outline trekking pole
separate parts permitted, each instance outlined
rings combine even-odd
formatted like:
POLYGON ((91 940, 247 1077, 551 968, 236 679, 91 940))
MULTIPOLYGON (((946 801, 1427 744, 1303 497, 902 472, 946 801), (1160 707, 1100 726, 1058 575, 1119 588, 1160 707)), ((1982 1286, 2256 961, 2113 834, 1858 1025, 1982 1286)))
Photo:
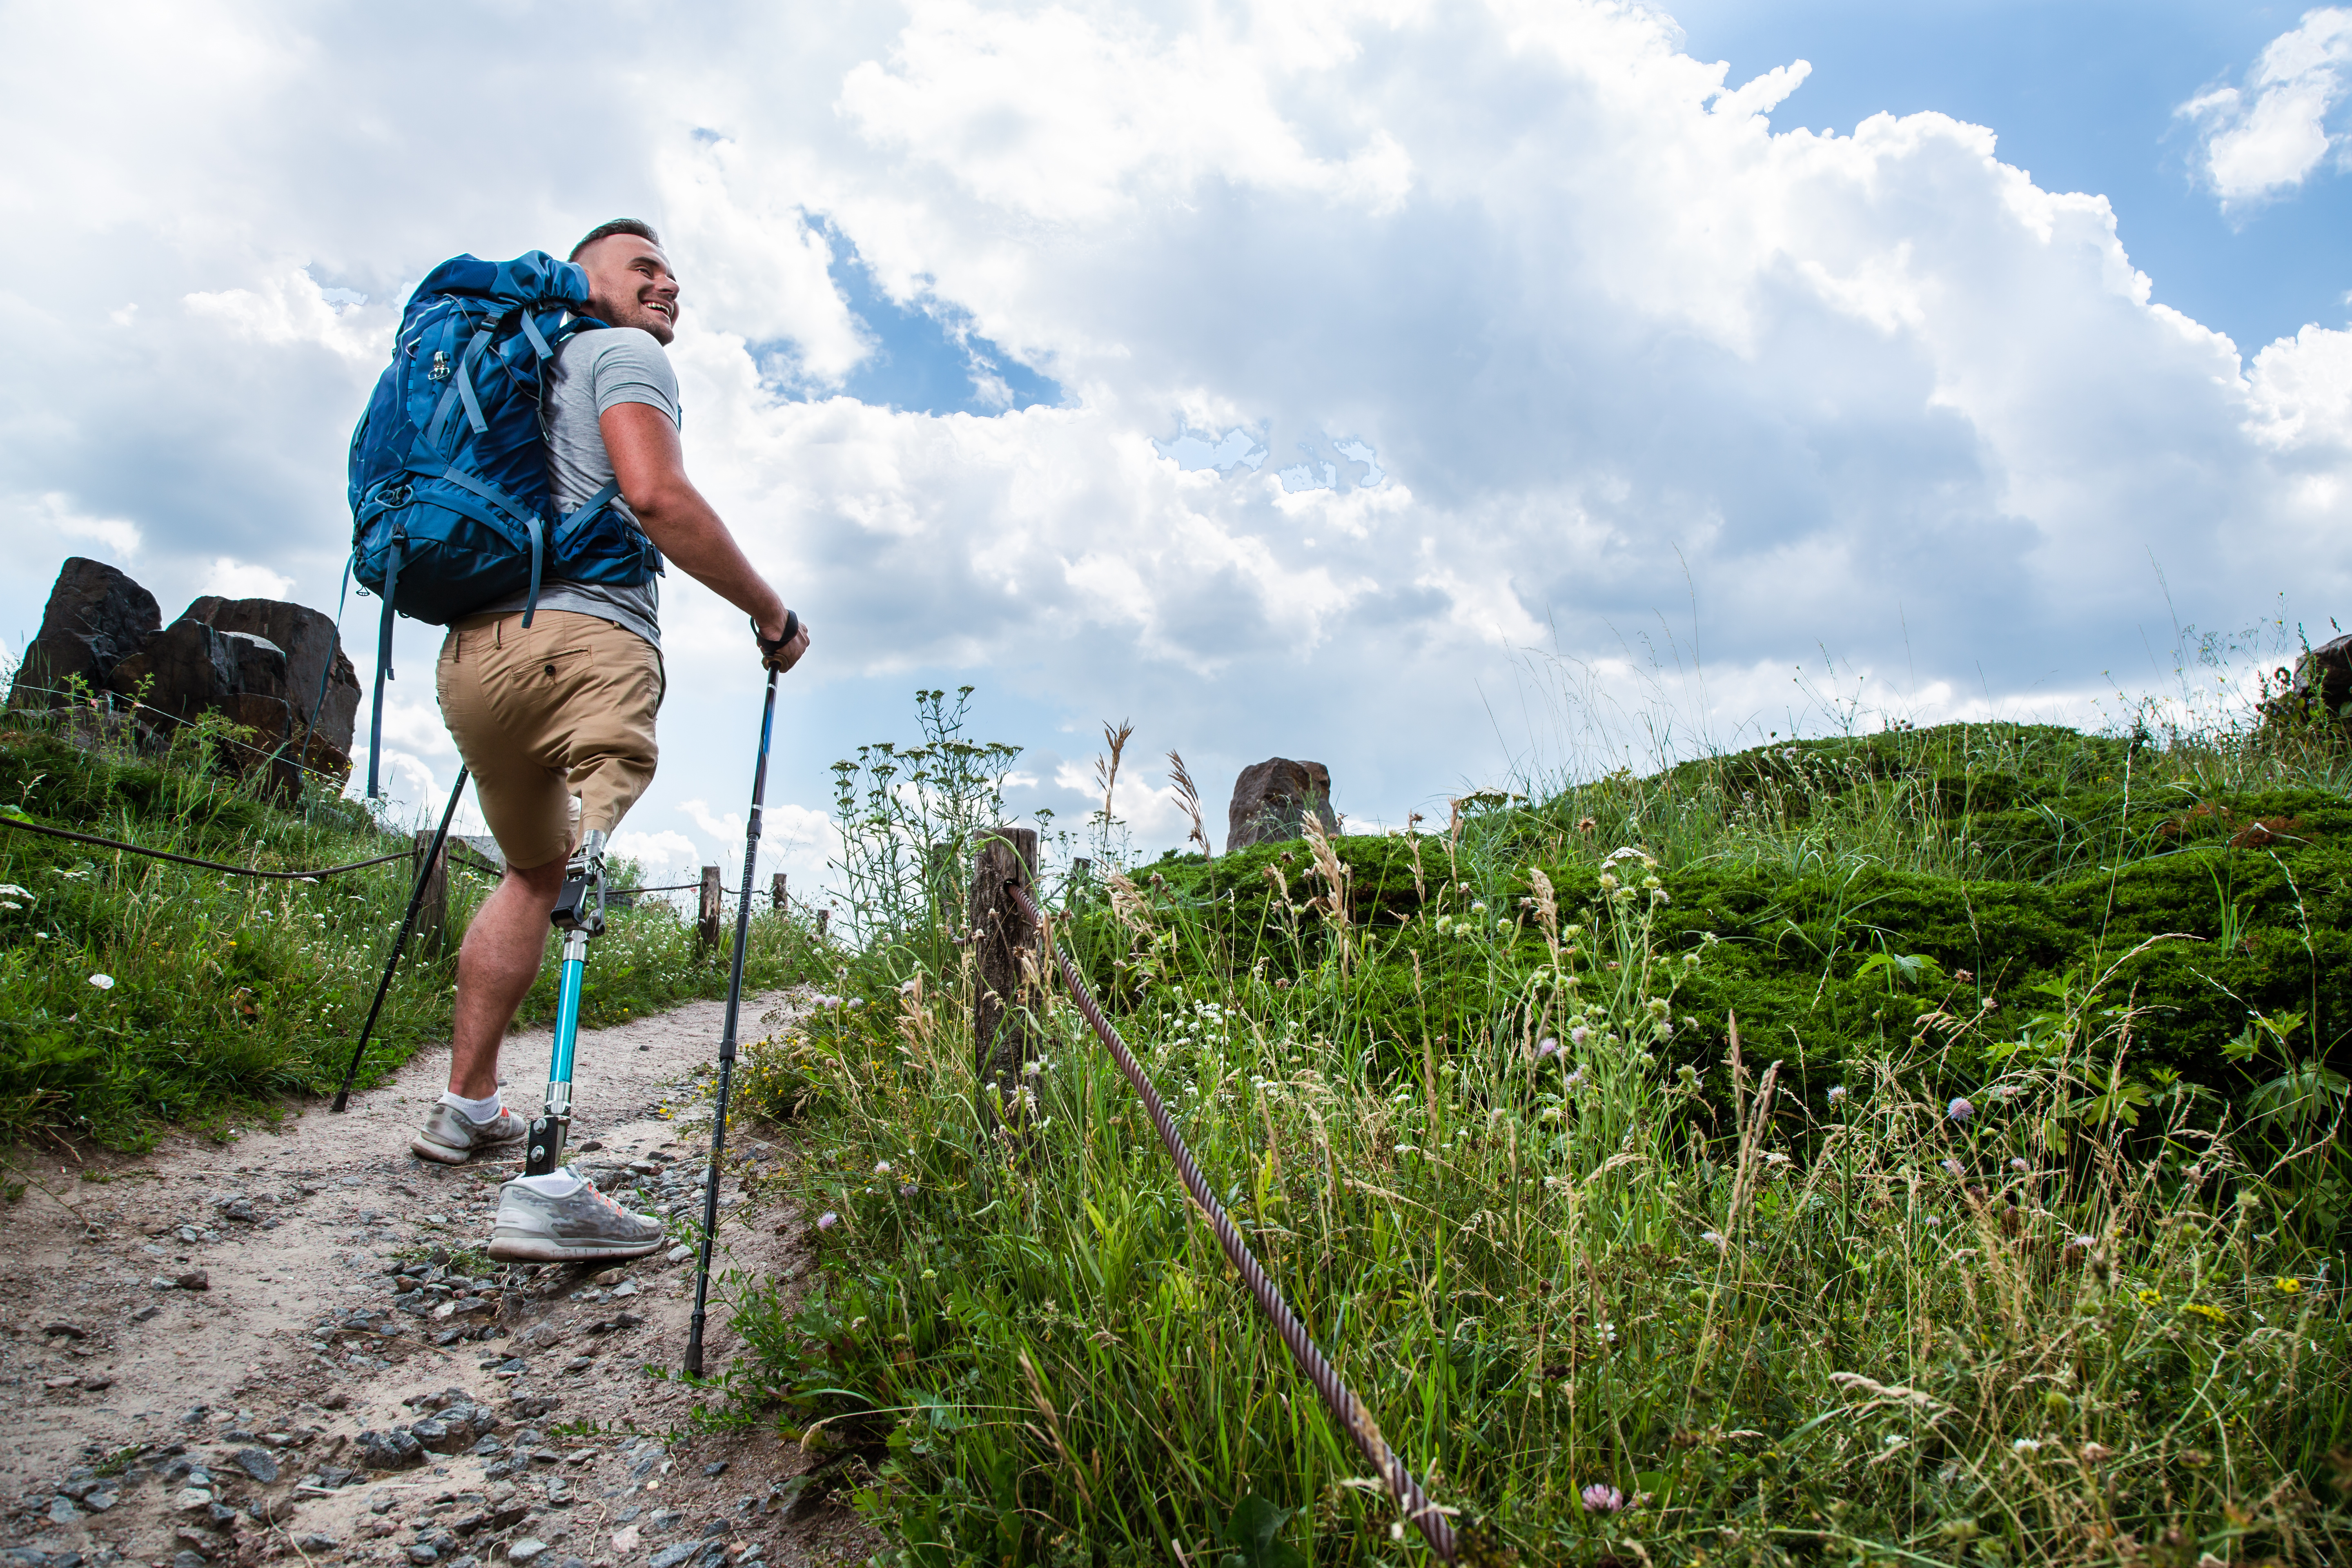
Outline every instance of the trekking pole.
POLYGON ((747 833, 745 858, 719 1062, 719 1080, 694 1302, 684 1368, 688 1375, 701 1375, 707 1293, 718 1211, 719 1184, 745 963, 755 861, 761 827, 765 778, 779 671, 769 669, 747 833))
POLYGON ((345 1110, 350 1092, 406 942, 419 912, 434 867, 441 856, 457 805, 468 777, 469 769, 462 764, 428 854, 421 868, 388 962, 344 1079, 331 1109, 339 1114, 345 1110))

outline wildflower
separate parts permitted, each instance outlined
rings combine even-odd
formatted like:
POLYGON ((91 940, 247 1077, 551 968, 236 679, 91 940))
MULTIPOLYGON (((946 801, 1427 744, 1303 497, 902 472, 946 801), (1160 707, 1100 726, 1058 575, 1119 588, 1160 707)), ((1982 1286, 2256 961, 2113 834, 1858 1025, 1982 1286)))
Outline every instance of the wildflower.
POLYGON ((1580 1494, 1585 1511, 1596 1513, 1614 1513, 1624 1508, 1624 1496, 1619 1489, 1606 1484, 1596 1483, 1584 1487, 1580 1494))
POLYGON ((1957 1176, 1963 1173, 1963 1167, 1957 1159, 1948 1158, 1939 1163, 1942 1168, 1949 1173, 1957 1176))
POLYGON ((0 899, 0 909, 11 910, 21 910, 24 906, 11 900, 0 899))
POLYGON ((2085 1462, 2097 1463, 2112 1457, 2114 1450, 2107 1446, 2095 1441, 2083 1443, 2080 1451, 2081 1457, 2085 1462))
POLYGON ((93 973, 89 978, 89 984, 102 991, 115 987, 116 982, 112 976, 103 973, 93 973))
POLYGON ((2030 1437, 2022 1437, 2013 1440, 2012 1450, 2021 1455, 2037 1452, 2042 1445, 2039 1440, 2030 1437))
POLYGON ((1846 1097, 1847 1089, 1842 1085, 1833 1085, 1827 1090, 1827 1098, 1832 1105, 1839 1103, 1846 1097))
POLYGON ((890 1173, 892 1166, 888 1161, 885 1160, 877 1162, 873 1173, 878 1175, 890 1173))
POLYGON ((1685 1089, 1693 1089, 1696 1087, 1697 1078, 1695 1068, 1688 1064, 1685 1064, 1677 1068, 1677 1079, 1685 1089))
POLYGON ((2096 1245, 2096 1237, 2087 1234, 2078 1234, 2071 1238, 2071 1245, 2088 1250, 2096 1245))
POLYGON ((2153 1289, 2144 1289, 2136 1292, 2136 1299, 2144 1306, 2153 1307, 2161 1305, 2163 1301, 2162 1293, 2153 1289))
POLYGON ((820 1214, 815 1222, 819 1231, 825 1231, 835 1227, 840 1222, 840 1217, 835 1211, 827 1210, 820 1214))
POLYGON ((1487 906, 1484 901, 1474 901, 1470 907, 1473 913, 1483 913, 1486 911, 1487 906))
POLYGON ((1591 1031, 1588 1026, 1577 1025, 1571 1028, 1570 1035, 1570 1043, 1580 1048, 1591 1042, 1591 1031))
POLYGON ((1556 1037, 1546 1037, 1538 1043, 1535 1055, 1538 1060, 1547 1059, 1559 1052, 1559 1042, 1556 1037))
POLYGON ((2276 1277, 2273 1281, 2274 1290, 2284 1294, 2299 1294, 2303 1289, 2298 1279, 2288 1277, 2276 1277))
POLYGON ((927 1267, 921 1273, 920 1278, 925 1280, 929 1280, 937 1278, 937 1269, 927 1267))
POLYGON ((1942 1222, 1941 1216, 1930 1215, 1924 1217, 1923 1224, 1931 1228, 1939 1228, 1942 1222))
POLYGON ((1584 1068, 1580 1065, 1570 1071, 1564 1081, 1565 1087, 1572 1089, 1581 1087, 1587 1079, 1584 1068))
POLYGON ((1955 1098, 1948 1103, 1947 1114, 1953 1121, 1965 1123, 1974 1115, 1975 1107, 1965 1098, 1955 1098))
POLYGON ((2010 1166, 2012 1170, 2022 1173, 2029 1173, 2032 1169, 2031 1163, 2022 1157, 2013 1157, 2010 1162, 2010 1166))
POLYGON ((1576 830, 1580 834, 1589 836, 1597 831, 1597 822, 1592 816, 1587 816, 1580 818, 1576 826, 1576 830))
POLYGON ((2183 1311, 2200 1316, 2216 1324, 2226 1324, 2229 1320, 2227 1312, 2217 1307, 2206 1303, 2191 1302, 2184 1305, 2183 1311))
POLYGON ((36 896, 24 887, 11 883, 0 883, 0 897, 26 899, 32 899, 36 896))
POLYGON ((1720 1251, 1726 1249, 1727 1246, 1727 1240, 1723 1235, 1714 1230, 1701 1232, 1700 1239, 1714 1246, 1720 1251))
POLYGON ((919 1189, 913 1182, 905 1182, 900 1184, 898 1189, 898 1195, 903 1199, 910 1199, 916 1195, 919 1189))

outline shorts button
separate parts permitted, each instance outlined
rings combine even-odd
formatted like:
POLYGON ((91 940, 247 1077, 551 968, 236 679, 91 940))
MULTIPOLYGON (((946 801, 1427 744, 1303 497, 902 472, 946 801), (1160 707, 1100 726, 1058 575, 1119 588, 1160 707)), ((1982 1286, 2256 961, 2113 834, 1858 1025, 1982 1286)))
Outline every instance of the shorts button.
POLYGON ((544 666, 545 673, 551 678, 554 676, 556 672, 554 665, 551 662, 544 666))

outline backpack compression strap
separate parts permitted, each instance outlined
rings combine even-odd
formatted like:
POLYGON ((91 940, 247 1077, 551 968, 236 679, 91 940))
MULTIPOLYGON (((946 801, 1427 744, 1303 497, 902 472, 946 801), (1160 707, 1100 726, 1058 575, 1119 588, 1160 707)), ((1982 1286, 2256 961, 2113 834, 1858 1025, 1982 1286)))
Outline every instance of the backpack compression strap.
POLYGON ((394 604, 404 535, 395 528, 387 549, 385 575, 382 595, 383 605, 379 636, 378 664, 371 723, 369 777, 366 798, 382 799, 380 782, 381 744, 383 717, 383 689, 386 681, 394 678, 391 664, 394 621, 394 604))

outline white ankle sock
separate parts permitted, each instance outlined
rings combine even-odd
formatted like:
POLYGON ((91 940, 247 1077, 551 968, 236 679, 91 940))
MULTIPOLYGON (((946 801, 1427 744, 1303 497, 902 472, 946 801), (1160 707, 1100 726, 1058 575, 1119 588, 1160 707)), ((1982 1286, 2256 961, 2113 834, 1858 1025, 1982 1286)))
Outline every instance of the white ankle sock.
POLYGON ((439 1102, 455 1107, 478 1125, 486 1124, 498 1119, 501 1112, 502 1105, 500 1091, 494 1088, 492 1095, 481 1100, 467 1100, 452 1091, 444 1091, 439 1102))

